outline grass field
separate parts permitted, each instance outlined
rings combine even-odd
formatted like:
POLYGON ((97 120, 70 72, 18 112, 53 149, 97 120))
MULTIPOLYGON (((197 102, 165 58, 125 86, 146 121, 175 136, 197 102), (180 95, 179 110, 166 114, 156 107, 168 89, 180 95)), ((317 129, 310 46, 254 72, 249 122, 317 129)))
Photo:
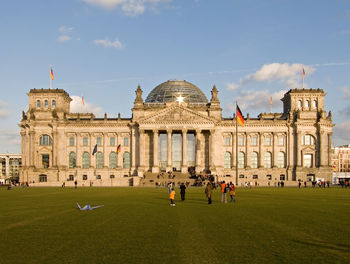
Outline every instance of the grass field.
POLYGON ((0 188, 0 263, 199 263, 350 263, 350 230, 350 189, 333 188, 327 189, 268 188, 244 189, 237 189, 236 204, 220 204, 220 192, 215 190, 212 205, 207 205, 203 188, 187 188, 186 202, 181 202, 178 188, 175 199, 176 207, 169 206, 167 189, 139 188, 81 188, 76 190, 71 188, 21 188, 8 191, 0 188), (97 205, 104 203, 104 207, 91 211, 78 211, 75 203, 97 205))

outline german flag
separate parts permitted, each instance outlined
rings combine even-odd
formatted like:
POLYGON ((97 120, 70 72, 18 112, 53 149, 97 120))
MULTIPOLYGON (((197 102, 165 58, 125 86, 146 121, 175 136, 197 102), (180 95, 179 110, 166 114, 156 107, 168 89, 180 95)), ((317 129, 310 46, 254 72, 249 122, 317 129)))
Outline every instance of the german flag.
POLYGON ((120 153, 121 151, 121 145, 119 144, 117 148, 117 153, 120 153))
POLYGON ((50 75, 52 80, 54 80, 54 77, 52 68, 50 68, 50 75))
POLYGON ((244 118, 240 109, 238 105, 237 106, 237 112, 236 110, 237 114, 237 120, 239 124, 243 127, 244 127, 244 118))

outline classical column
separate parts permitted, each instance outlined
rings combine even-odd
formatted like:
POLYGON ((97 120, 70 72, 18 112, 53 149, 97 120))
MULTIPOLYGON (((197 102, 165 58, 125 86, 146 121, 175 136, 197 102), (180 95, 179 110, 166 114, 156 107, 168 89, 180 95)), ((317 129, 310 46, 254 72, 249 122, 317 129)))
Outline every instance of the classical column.
POLYGON ((236 168, 236 154, 237 156, 236 149, 236 133, 232 132, 231 131, 232 143, 232 153, 231 158, 232 156, 231 161, 231 168, 234 169, 236 168))
POLYGON ((82 166, 82 161, 81 144, 81 135, 82 134, 78 133, 76 135, 76 166, 77 168, 81 168, 82 166))
POLYGON ((108 158, 109 156, 107 152, 107 143, 108 139, 107 134, 106 132, 103 132, 103 164, 104 168, 108 168, 108 160, 109 160, 108 158))
POLYGON ((272 164, 271 164, 273 168, 276 168, 277 166, 277 139, 278 141, 277 137, 277 134, 273 132, 272 136, 273 142, 272 141, 273 146, 272 151, 273 151, 272 156, 272 164))
POLYGON ((249 134, 245 132, 245 166, 246 168, 250 168, 251 164, 250 159, 250 148, 248 148, 248 137, 250 140, 250 135, 247 135, 249 134))
POLYGON ((52 131, 52 154, 51 159, 49 163, 49 167, 53 166, 53 167, 57 166, 57 158, 58 138, 57 131, 58 130, 54 129, 52 131))
POLYGON ((215 163, 214 159, 215 155, 215 143, 214 139, 215 131, 216 130, 212 129, 208 132, 210 132, 209 139, 209 169, 212 171, 216 170, 215 169, 215 163))
POLYGON ((159 131, 157 130, 153 130, 153 163, 152 172, 154 173, 158 173, 159 171, 159 160, 158 156, 159 156, 158 150, 159 146, 159 131))
POLYGON ((195 143, 195 167, 196 173, 198 173, 202 170, 201 165, 201 156, 200 158, 201 152, 201 137, 200 139, 201 134, 201 130, 197 129, 199 130, 196 130, 195 143))
POLYGON ((187 162, 187 131, 188 130, 184 129, 182 131, 182 166, 181 171, 182 173, 186 173, 188 169, 187 162))
POLYGON ((139 165, 142 168, 146 167, 145 166, 145 130, 141 129, 140 128, 139 133, 139 165))
POLYGON ((21 145, 22 149, 21 147, 22 159, 22 167, 25 167, 26 165, 25 153, 26 149, 25 142, 25 135, 26 135, 25 131, 21 131, 21 145))
POLYGON ((133 175, 135 171, 136 167, 136 134, 135 127, 131 127, 130 145, 131 157, 131 174, 133 175))
POLYGON ((328 149, 327 147, 328 151, 327 153, 328 157, 328 166, 331 166, 332 165, 331 154, 332 148, 331 150, 332 142, 332 135, 333 133, 332 132, 327 134, 328 138, 328 149))
POLYGON ((262 134, 263 133, 259 132, 259 162, 258 166, 259 168, 263 168, 264 166, 263 160, 264 154, 262 152, 262 134))
POLYGON ((5 158, 5 164, 6 162, 5 169, 5 174, 8 179, 10 172, 9 168, 10 170, 10 166, 9 162, 10 158, 11 157, 7 156, 5 158))
POLYGON ((302 141, 301 143, 301 132, 297 131, 299 132, 295 132, 297 133, 297 141, 295 147, 296 147, 297 155, 297 166, 301 167, 302 165, 302 160, 301 145, 302 141))
POLYGON ((169 171, 173 170, 172 169, 172 130, 167 130, 167 166, 166 170, 169 171))

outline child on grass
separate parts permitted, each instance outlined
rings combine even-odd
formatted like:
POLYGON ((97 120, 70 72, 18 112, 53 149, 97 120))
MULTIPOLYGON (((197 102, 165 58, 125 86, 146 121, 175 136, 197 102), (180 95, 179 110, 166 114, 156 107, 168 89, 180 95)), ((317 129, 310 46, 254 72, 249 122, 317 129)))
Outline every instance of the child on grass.
POLYGON ((171 206, 175 206, 174 200, 175 196, 175 192, 174 188, 172 188, 169 196, 170 200, 170 204, 171 206))

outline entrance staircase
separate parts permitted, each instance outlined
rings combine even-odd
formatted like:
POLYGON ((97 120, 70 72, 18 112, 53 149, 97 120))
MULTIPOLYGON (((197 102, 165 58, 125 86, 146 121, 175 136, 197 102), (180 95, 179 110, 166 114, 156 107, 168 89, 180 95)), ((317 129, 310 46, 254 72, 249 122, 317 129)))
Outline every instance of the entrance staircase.
POLYGON ((174 182, 176 187, 179 187, 182 182, 185 183, 189 183, 189 185, 193 185, 195 181, 195 179, 190 179, 190 175, 187 171, 187 173, 176 172, 172 172, 170 178, 168 174, 169 173, 164 172, 156 173, 149 172, 145 172, 144 175, 143 179, 140 180, 140 182, 139 186, 142 187, 166 187, 169 182, 174 182))

